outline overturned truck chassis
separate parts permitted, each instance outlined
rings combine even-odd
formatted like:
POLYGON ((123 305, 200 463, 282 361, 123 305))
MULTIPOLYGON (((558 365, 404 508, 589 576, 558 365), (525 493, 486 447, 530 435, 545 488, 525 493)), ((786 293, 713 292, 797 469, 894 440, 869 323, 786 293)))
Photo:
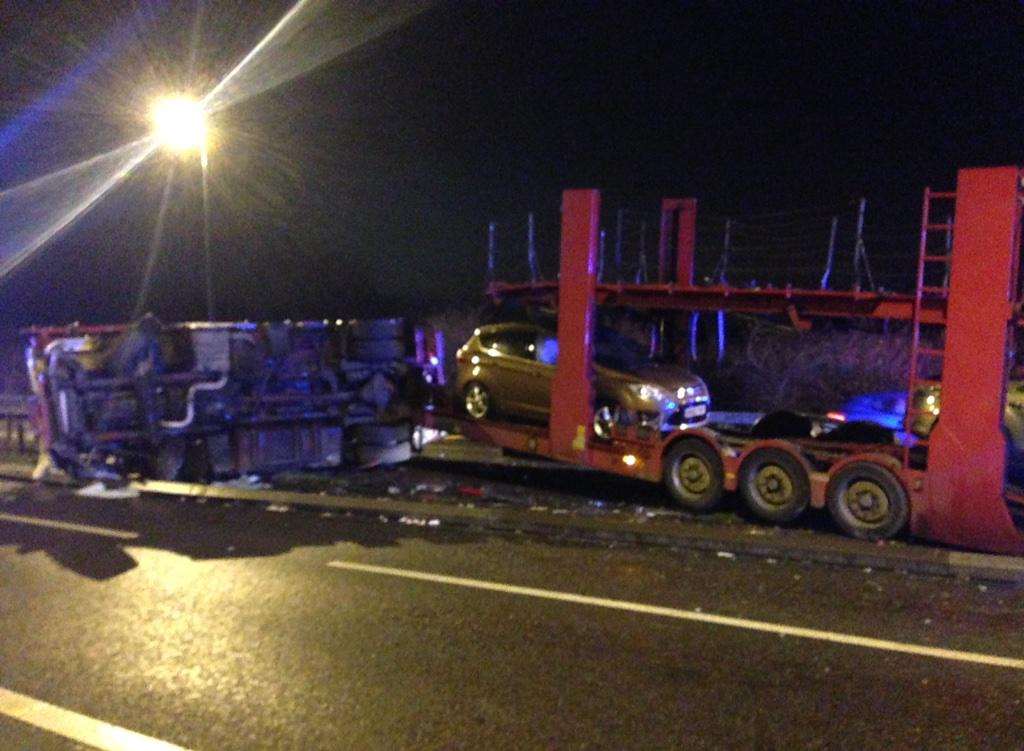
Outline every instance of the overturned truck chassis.
POLYGON ((29 329, 27 361, 38 405, 37 424, 41 449, 55 465, 77 477, 105 478, 138 475, 163 479, 203 480, 287 469, 397 463, 410 455, 410 421, 425 383, 423 370, 405 360, 405 332, 401 319, 264 323, 190 323, 165 325, 150 317, 131 325, 29 329))

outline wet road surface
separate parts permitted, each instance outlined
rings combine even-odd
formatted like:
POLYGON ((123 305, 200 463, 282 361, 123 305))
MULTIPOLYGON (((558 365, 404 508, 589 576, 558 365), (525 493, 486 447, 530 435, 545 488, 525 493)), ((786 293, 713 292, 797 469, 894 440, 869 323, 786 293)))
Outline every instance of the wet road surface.
MULTIPOLYGON (((651 549, 590 546, 298 511, 284 512, 188 501, 83 499, 65 490, 11 486, 0 493, 0 689, 167 742, 195 749, 490 748, 1016 748, 1024 741, 1024 670, 796 636, 714 622, 714 616, 981 655, 1024 659, 1024 596, 1020 591, 971 582, 651 549)), ((12 719, 0 699, 0 748, 79 748, 61 733, 12 719)))

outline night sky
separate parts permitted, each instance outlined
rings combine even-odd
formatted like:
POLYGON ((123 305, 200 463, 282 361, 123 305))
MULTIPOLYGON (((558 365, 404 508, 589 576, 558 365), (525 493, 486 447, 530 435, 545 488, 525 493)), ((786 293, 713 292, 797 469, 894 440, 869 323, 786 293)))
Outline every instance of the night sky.
MULTIPOLYGON (((957 167, 1024 162, 1024 10, 1018 3, 589 3, 563 2, 440 3, 402 28, 283 86, 225 112, 217 119, 218 144, 213 156, 213 234, 218 312, 222 318, 314 318, 471 308, 482 296, 487 220, 502 221, 506 252, 521 253, 521 221, 529 209, 538 213, 543 254, 555 247, 559 191, 569 186, 605 189, 605 207, 653 208, 662 195, 697 195, 702 211, 721 216, 869 199, 871 221, 913 226, 924 184, 950 188, 957 167)), ((157 81, 206 89, 269 29, 289 4, 208 0, 197 55, 190 66, 188 46, 195 6, 190 2, 11 2, 0 2, 0 186, 7 187, 140 136, 144 95, 157 81)), ((135 306, 168 160, 161 156, 144 165, 81 220, 0 285, 0 327, 46 322, 122 320, 135 306)), ((198 167, 179 165, 149 308, 165 320, 203 317, 201 221, 198 167)))

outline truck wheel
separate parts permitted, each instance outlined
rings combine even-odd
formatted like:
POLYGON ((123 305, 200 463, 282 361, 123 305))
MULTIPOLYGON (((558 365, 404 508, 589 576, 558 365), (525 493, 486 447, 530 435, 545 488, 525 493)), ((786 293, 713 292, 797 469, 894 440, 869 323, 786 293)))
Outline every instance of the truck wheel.
POLYGON ((352 429, 354 441, 359 445, 381 446, 386 447, 410 440, 411 432, 408 422, 394 425, 387 425, 367 423, 358 425, 352 429))
POLYGON ((714 508, 720 501, 723 491, 723 468, 721 459, 717 451, 705 442, 698 439, 682 439, 672 445, 665 457, 663 468, 663 482, 675 501, 687 510, 704 511, 714 508))
POLYGON ((349 355, 353 360, 375 363, 384 362, 403 359, 405 353, 405 348, 402 341, 394 339, 369 339, 365 340, 357 339, 351 342, 349 355))
POLYGON ((909 502, 905 491, 894 474, 874 462, 858 461, 843 467, 831 478, 826 492, 828 507, 832 517, 845 534, 855 538, 869 540, 878 540, 891 538, 901 531, 907 522, 909 515, 909 502))
POLYGON ((357 462, 363 466, 393 465, 408 461, 412 455, 410 442, 403 442, 392 446, 357 445, 355 451, 357 462))
POLYGON ((746 506, 758 517, 771 523, 787 523, 793 521, 803 513, 810 501, 810 481, 801 463, 785 450, 774 448, 763 448, 752 451, 744 460, 739 470, 738 485, 746 506))
POLYGON ((387 318, 385 319, 361 319, 352 321, 350 325, 350 334, 353 338, 367 340, 400 339, 404 334, 404 324, 402 318, 387 318))
POLYGON ((476 420, 482 420, 489 416, 492 408, 492 402, 488 389, 482 384, 478 382, 472 382, 465 387, 463 395, 463 405, 466 412, 470 417, 476 420))

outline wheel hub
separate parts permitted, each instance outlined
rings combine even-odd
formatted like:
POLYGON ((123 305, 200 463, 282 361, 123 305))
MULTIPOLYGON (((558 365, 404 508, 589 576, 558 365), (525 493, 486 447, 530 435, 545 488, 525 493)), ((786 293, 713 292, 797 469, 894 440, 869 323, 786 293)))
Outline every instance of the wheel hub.
POLYGON ((850 484, 843 496, 844 503, 850 512, 857 520, 866 524, 880 524, 888 517, 890 510, 888 497, 883 488, 873 481, 865 480, 860 480, 850 484))
POLYGON ((754 480, 755 487, 763 500, 770 505, 777 506, 783 505, 793 498, 793 484, 787 473, 780 466, 769 464, 760 468, 756 474, 754 480))
POLYGON ((480 418, 486 415, 489 404, 488 395, 480 386, 474 385, 467 390, 465 398, 465 404, 466 410, 473 418, 480 418))
POLYGON ((696 496, 705 492, 711 487, 712 479, 710 467, 701 458, 694 456, 688 456, 680 463, 678 473, 683 489, 688 493, 696 496))

